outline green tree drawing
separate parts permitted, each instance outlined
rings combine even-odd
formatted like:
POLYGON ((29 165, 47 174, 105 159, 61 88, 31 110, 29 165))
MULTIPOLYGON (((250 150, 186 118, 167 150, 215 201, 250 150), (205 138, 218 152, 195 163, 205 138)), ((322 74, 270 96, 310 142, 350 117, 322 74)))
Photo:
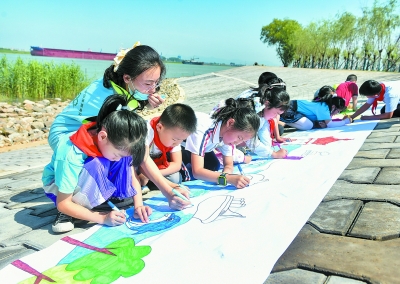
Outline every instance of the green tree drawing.
POLYGON ((83 281, 92 279, 92 284, 112 283, 120 277, 130 277, 140 272, 144 268, 145 264, 142 258, 149 254, 151 251, 151 246, 135 246, 134 240, 130 238, 123 238, 108 245, 106 248, 116 255, 115 256, 99 252, 94 252, 76 260, 67 265, 66 270, 71 271, 80 270, 74 277, 74 280, 83 281))

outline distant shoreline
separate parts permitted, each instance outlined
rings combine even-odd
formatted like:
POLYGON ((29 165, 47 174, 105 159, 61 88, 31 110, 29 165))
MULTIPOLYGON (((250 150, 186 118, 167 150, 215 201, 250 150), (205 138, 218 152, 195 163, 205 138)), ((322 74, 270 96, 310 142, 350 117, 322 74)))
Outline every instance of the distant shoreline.
POLYGON ((15 50, 6 48, 0 48, 0 53, 4 53, 19 54, 30 54, 30 52, 28 51, 15 50))

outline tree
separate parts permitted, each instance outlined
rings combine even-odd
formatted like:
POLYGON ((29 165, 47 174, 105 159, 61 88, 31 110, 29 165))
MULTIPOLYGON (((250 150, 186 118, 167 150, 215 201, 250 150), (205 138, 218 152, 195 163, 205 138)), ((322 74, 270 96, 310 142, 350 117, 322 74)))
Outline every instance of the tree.
POLYGON ((278 56, 282 62, 284 67, 288 67, 292 63, 295 54, 293 42, 294 35, 302 30, 301 26, 298 22, 294 20, 284 19, 285 20, 274 19, 270 24, 262 27, 261 32, 260 39, 263 43, 267 43, 270 47, 276 45, 276 49, 278 56))

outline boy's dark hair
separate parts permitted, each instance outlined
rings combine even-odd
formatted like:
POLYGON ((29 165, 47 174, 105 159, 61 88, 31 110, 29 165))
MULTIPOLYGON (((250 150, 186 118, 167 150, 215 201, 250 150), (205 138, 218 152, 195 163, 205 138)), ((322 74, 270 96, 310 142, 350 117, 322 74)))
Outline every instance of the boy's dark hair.
POLYGON ((366 96, 373 96, 378 94, 382 91, 382 87, 379 82, 378 82, 374 80, 367 80, 360 86, 359 91, 360 94, 366 96))
POLYGON ((346 81, 352 81, 356 82, 357 80, 357 76, 354 74, 350 74, 346 79, 346 81))
MULTIPOLYGON (((136 78, 145 71, 154 67, 160 67, 160 77, 159 81, 160 83, 165 76, 166 72, 166 68, 159 55, 154 49, 149 46, 143 45, 139 45, 127 52, 124 58, 120 63, 116 72, 114 72, 114 66, 113 64, 105 70, 103 78, 103 86, 106 88, 111 88, 110 80, 119 86, 125 89, 125 82, 123 78, 125 74, 129 75, 132 80, 136 78)), ((140 105, 139 110, 144 108, 147 103, 147 99, 146 101, 140 101, 140 105)), ((159 87, 155 90, 159 92, 159 87)))
POLYGON ((216 111, 211 117, 213 119, 217 122, 221 121, 224 125, 231 117, 236 121, 233 126, 235 130, 243 131, 252 132, 256 134, 259 128, 260 124, 260 119, 256 112, 255 112, 253 108, 244 107, 240 105, 235 99, 230 98, 225 101, 225 106, 216 111))
POLYGON ((197 119, 194 110, 189 106, 181 103, 177 103, 169 106, 164 110, 160 117, 160 122, 167 128, 179 127, 186 132, 191 133, 195 133, 197 126, 197 119))
POLYGON ((129 101, 125 96, 115 94, 106 98, 102 106, 96 119, 97 124, 96 125, 97 133, 101 132, 103 126, 107 133, 107 138, 116 149, 128 152, 132 155, 132 166, 138 166, 143 161, 145 153, 145 142, 147 134, 147 126, 144 119, 134 112, 127 109, 129 101))
POLYGON ((322 87, 319 90, 317 97, 314 98, 313 101, 318 102, 325 100, 327 97, 332 95, 332 91, 334 94, 335 90, 332 86, 326 85, 322 87))

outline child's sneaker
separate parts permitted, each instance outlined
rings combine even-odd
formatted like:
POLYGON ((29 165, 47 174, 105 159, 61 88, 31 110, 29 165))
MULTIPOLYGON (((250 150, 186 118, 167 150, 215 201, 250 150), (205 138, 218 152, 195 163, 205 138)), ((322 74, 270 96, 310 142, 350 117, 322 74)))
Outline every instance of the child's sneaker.
POLYGON ((150 192, 150 190, 148 186, 146 185, 141 187, 142 195, 144 195, 150 192))
POLYGON ((74 229, 74 227, 73 218, 61 212, 58 212, 54 222, 53 221, 52 228, 53 232, 57 233, 61 233, 70 231, 74 229))

